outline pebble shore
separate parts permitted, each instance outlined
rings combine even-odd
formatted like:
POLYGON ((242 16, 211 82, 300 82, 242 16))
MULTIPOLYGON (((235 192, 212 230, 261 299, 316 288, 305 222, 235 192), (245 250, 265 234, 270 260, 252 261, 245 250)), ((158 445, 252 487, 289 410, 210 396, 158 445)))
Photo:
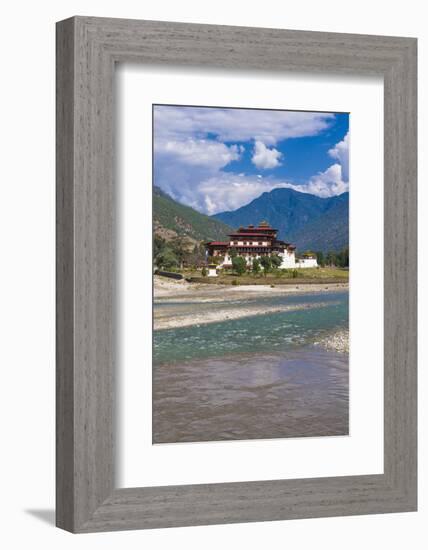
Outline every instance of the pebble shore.
POLYGON ((202 325, 261 315, 289 311, 294 311, 324 307, 325 303, 322 302, 315 304, 283 305, 275 306, 259 306, 225 307, 197 312, 193 309, 190 310, 177 316, 173 316, 169 311, 161 313, 155 310, 154 317, 154 330, 160 330, 202 325))
POLYGON ((316 284, 312 283, 291 285, 276 285, 272 284, 260 285, 244 285, 240 286, 224 285, 214 285, 195 283, 189 283, 184 280, 173 280, 158 276, 154 276, 154 296, 155 300, 173 298, 175 302, 181 300, 188 301, 194 299, 200 301, 228 301, 232 299, 246 298, 252 296, 256 297, 262 294, 267 295, 282 295, 287 294, 325 292, 342 290, 346 290, 350 287, 347 282, 327 283, 322 283, 316 284))
POLYGON ((323 347, 328 350, 336 351, 340 353, 349 353, 349 330, 342 329, 316 342, 315 341, 315 345, 319 345, 323 347))

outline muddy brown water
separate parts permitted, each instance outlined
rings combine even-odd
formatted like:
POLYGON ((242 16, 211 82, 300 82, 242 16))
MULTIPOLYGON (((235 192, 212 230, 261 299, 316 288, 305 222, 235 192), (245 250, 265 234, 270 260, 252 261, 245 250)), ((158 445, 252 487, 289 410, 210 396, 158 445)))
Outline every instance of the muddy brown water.
POLYGON ((163 443, 301 437, 339 436, 349 434, 349 392, 348 355, 322 349, 315 346, 307 346, 280 353, 240 354, 174 363, 157 364, 153 370, 153 443, 163 443))

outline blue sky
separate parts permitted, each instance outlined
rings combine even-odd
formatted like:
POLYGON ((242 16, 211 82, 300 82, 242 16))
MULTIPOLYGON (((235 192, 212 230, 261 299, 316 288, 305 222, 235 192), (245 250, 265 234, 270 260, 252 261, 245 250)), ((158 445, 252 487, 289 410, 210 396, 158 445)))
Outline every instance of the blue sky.
POLYGON ((249 202, 264 192, 279 187, 286 187, 324 197, 341 194, 349 189, 349 115, 342 113, 326 113, 294 111, 153 105, 154 142, 154 183, 180 202, 210 215, 227 210, 233 210, 249 202))

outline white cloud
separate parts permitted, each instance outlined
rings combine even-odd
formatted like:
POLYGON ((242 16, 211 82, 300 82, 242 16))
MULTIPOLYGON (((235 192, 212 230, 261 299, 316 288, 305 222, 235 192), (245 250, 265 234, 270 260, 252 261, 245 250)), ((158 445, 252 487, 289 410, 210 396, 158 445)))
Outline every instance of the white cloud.
POLYGON ((237 175, 230 172, 220 172, 199 182, 198 186, 190 185, 181 185, 179 193, 174 193, 174 198, 179 201, 209 215, 224 211, 234 210, 252 201, 264 192, 268 192, 276 188, 289 188, 299 192, 312 194, 324 198, 340 194, 348 190, 348 184, 342 181, 340 165, 334 164, 325 171, 313 176, 306 184, 298 185, 288 182, 281 181, 274 178, 260 178, 256 176, 247 176, 237 175))
POLYGON ((280 160, 282 156, 281 152, 274 148, 269 149, 264 143, 260 141, 256 141, 255 144, 254 151, 252 159, 252 163, 258 168, 263 169, 271 169, 281 165, 280 160))
POLYGON ((208 140, 202 139, 198 140, 192 139, 188 139, 183 141, 158 141, 155 146, 155 151, 157 155, 166 155, 174 158, 174 162, 180 162, 188 165, 209 167, 216 170, 225 166, 231 162, 239 159, 244 150, 243 146, 234 145, 228 146, 222 143, 212 140, 208 140))
POLYGON ((326 197, 342 193, 348 189, 348 136, 329 150, 329 155, 338 161, 325 171, 315 175, 302 185, 256 174, 249 176, 241 172, 237 174, 223 170, 233 162, 240 160, 245 150, 238 142, 251 141, 255 143, 251 161, 260 170, 275 168, 281 164, 282 154, 274 145, 278 142, 288 138, 317 135, 329 127, 334 119, 334 114, 239 109, 191 108, 157 106, 154 110, 155 134, 154 151, 155 155, 154 172, 154 183, 159 186, 176 200, 208 214, 239 208, 265 192, 281 187, 326 197))
POLYGON ((154 111, 155 137, 162 140, 182 141, 190 136, 197 138, 204 138, 211 134, 215 134, 220 141, 247 141, 253 139, 261 141, 265 144, 272 145, 279 141, 290 138, 317 135, 330 126, 334 120, 335 115, 331 113, 322 113, 300 112, 248 109, 204 108, 164 106, 155 106, 154 111))
POLYGON ((307 185, 307 191, 320 197, 328 197, 341 194, 344 192, 348 191, 349 186, 348 182, 343 181, 342 172, 342 167, 338 164, 334 164, 325 171, 319 173, 311 178, 307 185))
MULTIPOLYGON (((190 138, 181 141, 175 140, 158 140, 155 145, 154 182, 176 200, 203 212, 211 212, 216 206, 214 190, 211 198, 214 202, 210 203, 210 196, 203 194, 201 183, 216 177, 220 177, 224 173, 220 170, 235 160, 239 160, 245 149, 242 145, 228 145, 214 140, 206 139, 194 139, 190 138)), ((234 178, 241 180, 239 175, 234 178)))
MULTIPOLYGON (((252 201, 264 192, 268 192, 276 188, 289 188, 299 192, 313 194, 324 198, 340 194, 348 190, 348 184, 341 179, 341 167, 338 163, 328 168, 325 172, 321 172, 311 178, 307 183, 300 185, 272 178, 264 178, 259 175, 251 176, 229 172, 220 172, 198 178, 198 186, 181 176, 175 181, 180 181, 180 185, 169 188, 161 185, 173 198, 201 212, 211 215, 224 211, 234 210, 252 201)), ((173 173, 177 176, 175 168, 173 173)))
POLYGON ((306 184, 298 185, 286 183, 281 186, 290 188, 300 192, 309 193, 324 198, 341 194, 349 190, 349 183, 344 181, 342 177, 342 167, 338 164, 334 164, 325 171, 312 176, 306 184))
POLYGON ((339 161, 342 168, 342 176, 344 181, 349 181, 349 131, 345 136, 343 140, 339 142, 332 148, 328 152, 331 157, 339 161))
POLYGON ((264 192, 268 192, 277 187, 286 187, 289 185, 274 180, 266 179, 262 179, 252 176, 248 176, 244 178, 238 178, 235 174, 223 172, 216 176, 203 181, 199 186, 197 191, 198 195, 198 209, 205 212, 210 215, 223 211, 234 210, 250 202, 254 199, 258 197, 264 192))

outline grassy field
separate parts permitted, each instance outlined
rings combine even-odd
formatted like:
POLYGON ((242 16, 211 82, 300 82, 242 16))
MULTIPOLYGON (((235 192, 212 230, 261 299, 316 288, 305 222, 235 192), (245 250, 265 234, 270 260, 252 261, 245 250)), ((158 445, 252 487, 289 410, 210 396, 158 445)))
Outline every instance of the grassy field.
POLYGON ((261 274, 255 275, 250 273, 239 276, 231 271, 221 271, 217 277, 203 277, 200 270, 197 271, 183 270, 182 273, 184 277, 192 282, 205 283, 210 284, 261 285, 299 284, 308 283, 347 283, 349 279, 349 270, 340 268, 330 267, 320 268, 309 268, 290 270, 279 270, 276 272, 269 273, 265 276, 261 274))

